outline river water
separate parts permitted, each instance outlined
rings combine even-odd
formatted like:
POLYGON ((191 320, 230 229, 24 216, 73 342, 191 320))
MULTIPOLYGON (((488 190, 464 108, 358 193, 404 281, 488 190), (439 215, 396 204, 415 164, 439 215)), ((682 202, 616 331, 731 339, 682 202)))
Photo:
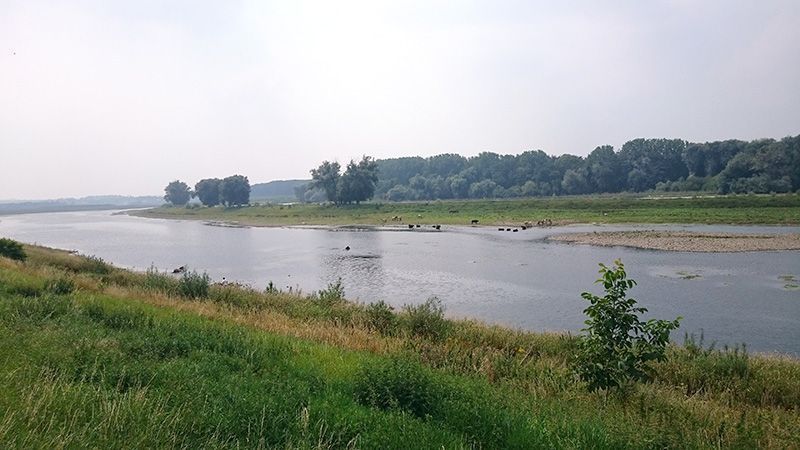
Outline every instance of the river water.
POLYGON ((449 317, 467 317, 533 331, 580 331, 587 302, 580 297, 581 291, 603 292, 596 283, 598 263, 622 259, 630 276, 639 283, 630 293, 653 317, 667 319, 683 316, 681 329, 671 336, 680 343, 685 333, 705 336, 705 342, 731 346, 746 343, 749 350, 800 355, 800 293, 786 277, 800 278, 800 252, 690 253, 587 246, 544 241, 548 235, 573 231, 645 229, 766 233, 800 232, 800 227, 717 226, 692 225, 608 226, 587 225, 528 230, 516 233, 478 227, 443 227, 441 232, 423 229, 408 231, 342 231, 290 228, 229 228, 206 225, 200 222, 147 219, 98 211, 0 216, 0 236, 98 256, 119 266, 145 271, 151 264, 163 271, 184 265, 209 274, 214 280, 235 280, 263 289, 270 280, 283 289, 318 290, 341 277, 348 298, 365 302, 383 300, 395 306, 422 302, 433 295, 442 299, 449 317))

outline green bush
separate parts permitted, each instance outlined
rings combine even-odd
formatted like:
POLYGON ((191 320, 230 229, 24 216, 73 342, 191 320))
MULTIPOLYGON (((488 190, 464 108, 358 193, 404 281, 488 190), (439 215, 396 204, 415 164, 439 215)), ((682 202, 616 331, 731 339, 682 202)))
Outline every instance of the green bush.
POLYGON ((167 274, 158 271, 158 269, 152 265, 147 270, 143 281, 142 282, 142 287, 150 291, 161 292, 167 294, 173 293, 176 288, 176 280, 167 274))
POLYGON ((18 242, 10 239, 4 238, 0 238, 0 255, 8 258, 20 261, 26 261, 27 256, 22 245, 18 242))
POLYGON ((580 337, 574 365, 575 370, 582 380, 586 381, 591 391, 623 386, 632 381, 645 381, 650 379, 652 370, 648 363, 652 361, 664 361, 670 332, 679 326, 680 317, 672 321, 651 319, 646 322, 640 320, 639 315, 646 312, 646 308, 636 307, 636 300, 626 297, 626 291, 637 283, 628 278, 621 260, 616 260, 612 268, 600 263, 602 277, 596 282, 603 285, 607 295, 600 297, 585 291, 581 296, 592 304, 583 312, 590 318, 584 323, 588 326, 581 331, 587 332, 580 337))
POLYGON ((439 391, 430 375, 418 364, 402 358, 393 359, 374 362, 363 367, 357 376, 354 389, 356 401, 364 405, 386 410, 395 409, 406 411, 418 417, 434 416, 435 410, 440 401, 439 391))
POLYGON ((381 300, 375 303, 372 303, 367 306, 365 310, 367 326, 371 329, 376 331, 384 335, 391 335, 396 331, 398 319, 396 315, 393 311, 393 308, 381 300))
POLYGON ((200 274, 195 271, 186 271, 178 282, 177 291, 179 295, 189 298, 207 298, 209 294, 210 282, 210 278, 205 272, 200 274))
POLYGON ((85 266, 81 269, 95 274, 103 275, 111 273, 112 266, 99 257, 93 255, 89 255, 85 257, 86 261, 85 266))
POLYGON ((327 288, 319 291, 316 296, 316 300, 325 305, 331 305, 342 302, 345 297, 345 293, 343 284, 340 277, 336 282, 329 284, 327 288))
POLYGON ((431 297, 425 303, 418 305, 406 305, 403 307, 405 315, 405 324, 411 334, 424 337, 430 338, 435 340, 443 338, 447 335, 450 329, 449 324, 444 317, 444 307, 440 299, 436 297, 431 297))
POLYGON ((45 289, 49 292, 56 295, 66 295, 72 293, 75 289, 75 284, 72 279, 66 278, 60 278, 56 279, 50 280, 45 284, 45 289))

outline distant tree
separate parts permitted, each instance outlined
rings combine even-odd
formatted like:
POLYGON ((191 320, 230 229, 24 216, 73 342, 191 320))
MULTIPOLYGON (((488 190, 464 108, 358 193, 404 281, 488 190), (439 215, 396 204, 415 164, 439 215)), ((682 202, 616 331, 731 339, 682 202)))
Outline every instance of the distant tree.
POLYGON ((472 198, 490 198, 494 196, 495 190, 498 186, 493 180, 487 179, 472 184, 469 189, 469 196, 472 198))
POLYGON ((562 188, 565 193, 572 195, 588 193, 589 191, 589 187, 583 170, 568 169, 565 173, 562 182, 562 188))
POLYGON ((337 197, 338 203, 359 203, 373 197, 378 177, 377 170, 377 166, 373 158, 365 155, 360 162, 356 163, 351 160, 344 174, 339 178, 337 188, 337 197))
POLYGON ((413 191, 407 187, 399 184, 389 190, 386 194, 386 198, 390 201, 404 201, 417 199, 416 198, 413 191))
POLYGON ((212 178, 210 179, 204 179, 198 182, 195 186, 195 194, 202 203, 207 206, 215 206, 221 203, 221 199, 220 188, 221 180, 216 178, 212 178))
POLYGON ((315 188, 323 190, 326 194, 328 201, 336 203, 338 199, 337 192, 340 175, 340 166, 338 162, 333 162, 325 161, 316 169, 311 169, 312 180, 310 184, 310 188, 315 188))
POLYGON ((178 180, 171 182, 166 186, 164 200, 175 206, 182 206, 187 204, 191 198, 192 193, 188 185, 181 181, 178 180))
POLYGON ((467 198, 469 194, 469 188, 470 184, 468 180, 460 175, 454 175, 446 179, 446 182, 449 183, 449 187, 452 197, 457 198, 467 198))
POLYGON ((221 202, 229 206, 239 206, 249 204, 250 190, 250 185, 247 177, 240 175, 233 175, 222 180, 220 186, 220 194, 221 202))

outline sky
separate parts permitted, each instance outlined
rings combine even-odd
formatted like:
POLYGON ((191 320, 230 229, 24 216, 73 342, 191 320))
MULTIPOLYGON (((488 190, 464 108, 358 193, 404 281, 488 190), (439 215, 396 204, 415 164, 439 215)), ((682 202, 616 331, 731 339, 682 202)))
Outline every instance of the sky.
POLYGON ((681 138, 695 142, 729 139, 779 138, 800 133, 800 0, 505 1, 346 1, 204 1, 198 0, 74 1, 0 0, 0 199, 42 199, 106 194, 162 195, 165 184, 178 178, 192 185, 203 178, 243 174, 253 183, 278 179, 309 178, 309 170, 324 160, 348 161, 366 155, 378 158, 455 153, 471 156, 486 150, 509 155, 540 148, 549 154, 585 155, 601 144, 617 147, 636 137, 681 138))

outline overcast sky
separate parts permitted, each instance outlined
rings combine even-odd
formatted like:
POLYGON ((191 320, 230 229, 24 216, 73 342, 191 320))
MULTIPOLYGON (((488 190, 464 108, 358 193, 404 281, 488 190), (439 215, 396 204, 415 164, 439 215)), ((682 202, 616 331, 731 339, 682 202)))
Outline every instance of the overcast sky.
POLYGON ((505 1, 293 1, 69 1, 1 0, 0 5, 0 199, 36 199, 100 194, 161 195, 167 182, 178 178, 192 185, 200 179, 241 173, 254 182, 304 177, 324 159, 344 162, 365 154, 380 158, 453 152, 472 156, 483 150, 510 154, 539 148, 550 154, 587 154, 600 144, 620 145, 635 137, 678 137, 693 141, 782 137, 800 133, 800 1, 505 1))

